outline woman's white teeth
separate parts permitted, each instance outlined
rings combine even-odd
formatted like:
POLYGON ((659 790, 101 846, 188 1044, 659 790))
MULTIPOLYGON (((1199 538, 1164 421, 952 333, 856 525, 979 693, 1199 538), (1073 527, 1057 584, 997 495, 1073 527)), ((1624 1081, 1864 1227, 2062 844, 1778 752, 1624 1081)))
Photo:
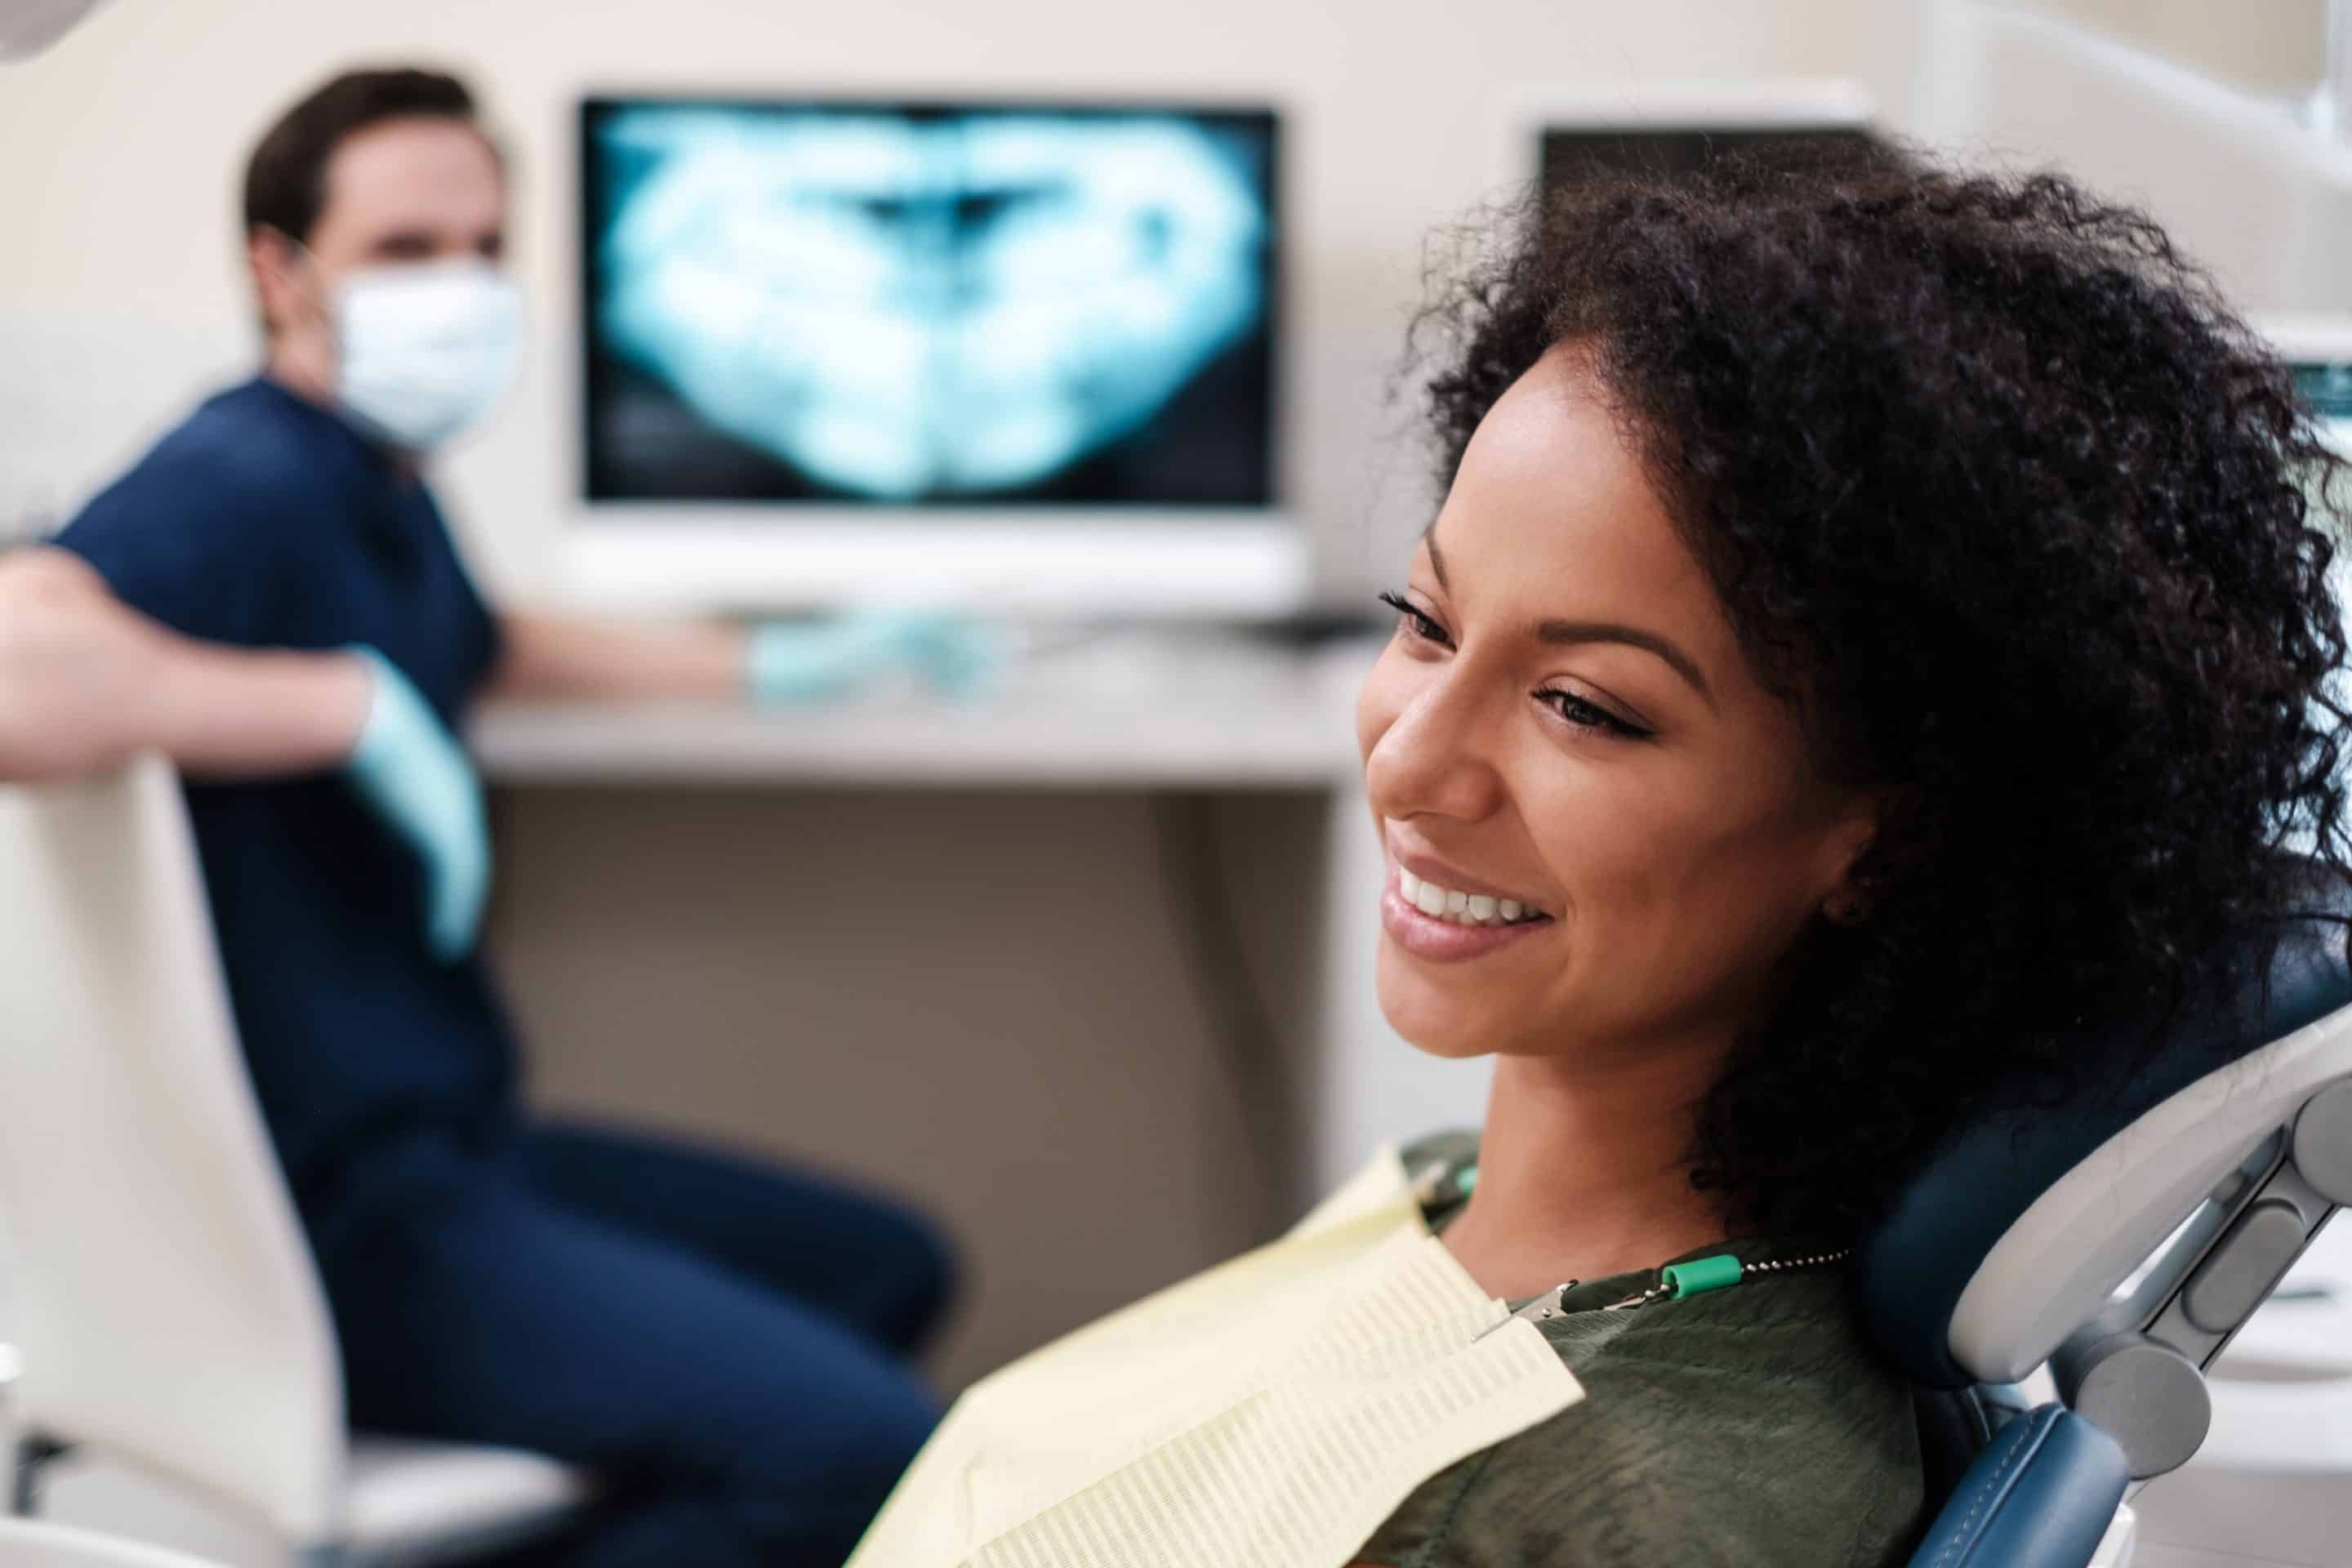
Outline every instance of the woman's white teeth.
POLYGON ((1476 925, 1519 922, 1524 918, 1538 918, 1537 913, 1517 900, 1456 891, 1423 879, 1400 867, 1397 873, 1399 891, 1404 900, 1427 915, 1454 923, 1476 925))

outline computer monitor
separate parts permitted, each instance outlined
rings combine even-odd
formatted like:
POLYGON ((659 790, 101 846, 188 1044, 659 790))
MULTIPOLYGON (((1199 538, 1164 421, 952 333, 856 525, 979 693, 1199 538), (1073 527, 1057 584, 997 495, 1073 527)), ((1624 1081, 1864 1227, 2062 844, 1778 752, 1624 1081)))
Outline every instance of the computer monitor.
POLYGON ((1532 174, 1545 189, 1605 172, 1669 175, 1696 172, 1718 154, 1785 153, 1852 155, 1885 146, 1874 131, 1874 100, 1859 84, 1842 80, 1791 79, 1740 83, 1633 82, 1616 87, 1525 97, 1513 119, 1522 157, 1533 153, 1532 174))
MULTIPOLYGON (((2297 390, 2312 410, 2323 438, 2343 458, 2352 462, 2352 311, 2297 314, 2271 313, 2255 316, 2251 323, 2291 370, 2297 390)), ((2339 484, 2331 497, 2332 510, 2326 520, 2343 542, 2352 544, 2352 518, 2346 515, 2352 503, 2351 486, 2339 484)), ((2352 557, 2340 552, 2330 573, 2352 611, 2352 557)))
POLYGON ((1264 108, 604 96, 583 103, 582 510, 572 553, 591 595, 746 605, 844 599, 986 600, 1048 610, 1281 612, 1304 595, 1305 548, 1278 511, 1279 226, 1276 117, 1264 108))
POLYGON ((2298 391, 2311 406, 2325 435, 2342 455, 2352 460, 2352 313, 2258 316, 2252 323, 2293 371, 2298 391))

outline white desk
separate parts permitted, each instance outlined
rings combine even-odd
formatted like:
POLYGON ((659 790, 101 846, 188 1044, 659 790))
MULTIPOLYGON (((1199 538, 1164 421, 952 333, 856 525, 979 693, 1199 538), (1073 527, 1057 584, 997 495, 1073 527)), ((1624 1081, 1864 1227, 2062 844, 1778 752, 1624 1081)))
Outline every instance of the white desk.
POLYGON ((1173 658, 1137 671, 1063 666, 1013 678, 1001 692, 967 704, 900 695, 836 706, 759 710, 740 703, 548 703, 495 705, 481 716, 470 739, 488 777, 511 784, 848 784, 884 788, 1328 789, 1352 776, 1356 762, 1347 713, 1361 665, 1360 649, 1314 657, 1220 647, 1188 671, 1173 658))

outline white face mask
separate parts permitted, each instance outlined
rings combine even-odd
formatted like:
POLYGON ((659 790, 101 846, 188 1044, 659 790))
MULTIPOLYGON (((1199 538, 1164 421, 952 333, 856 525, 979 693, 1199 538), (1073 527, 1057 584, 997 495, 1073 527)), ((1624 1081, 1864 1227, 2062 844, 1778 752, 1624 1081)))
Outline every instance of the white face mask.
POLYGON ((519 354, 521 313, 518 290, 503 272, 478 260, 378 267, 350 275, 336 290, 335 315, 341 352, 337 400, 352 418, 378 438, 402 449, 425 452, 479 420, 506 388, 519 354))

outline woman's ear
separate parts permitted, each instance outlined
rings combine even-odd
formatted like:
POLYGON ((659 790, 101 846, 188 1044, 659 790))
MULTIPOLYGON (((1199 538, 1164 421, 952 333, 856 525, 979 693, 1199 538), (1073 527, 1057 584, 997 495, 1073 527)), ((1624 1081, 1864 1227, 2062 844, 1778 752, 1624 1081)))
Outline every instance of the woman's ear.
POLYGON ((1839 925, 1853 925, 1868 917, 1871 894, 1867 860, 1879 835, 1885 804, 1875 796, 1859 796, 1831 822, 1824 836, 1825 889, 1818 905, 1823 917, 1839 925))

